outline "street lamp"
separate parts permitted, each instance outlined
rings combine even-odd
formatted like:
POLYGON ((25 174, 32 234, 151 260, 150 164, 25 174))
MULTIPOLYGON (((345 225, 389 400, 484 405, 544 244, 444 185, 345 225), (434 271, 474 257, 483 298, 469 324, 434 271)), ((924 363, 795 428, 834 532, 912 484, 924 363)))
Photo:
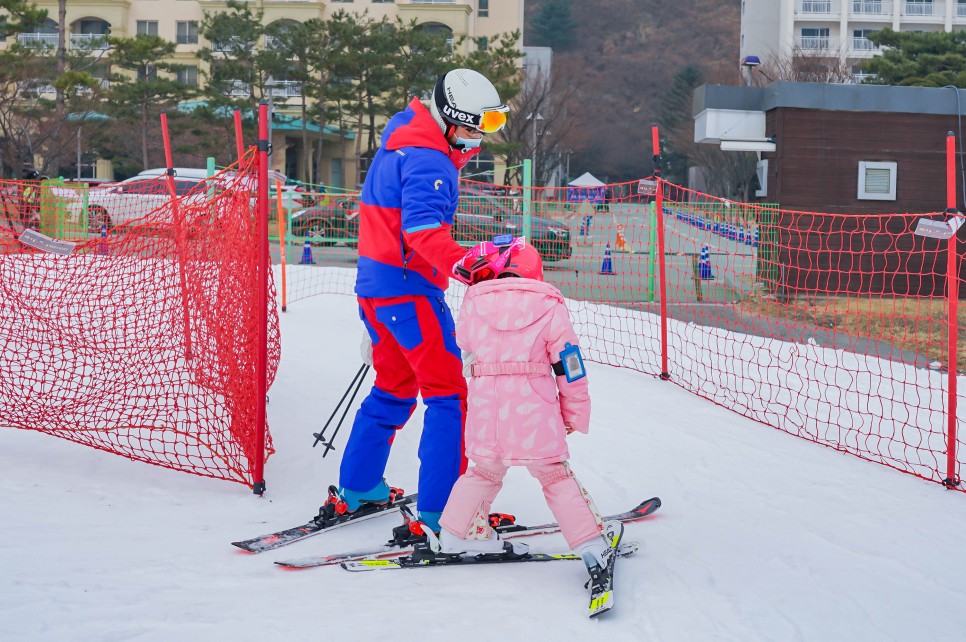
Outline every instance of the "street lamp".
POLYGON ((757 68, 759 73, 760 73, 770 82, 775 82, 770 76, 760 69, 761 61, 759 57, 755 55, 748 55, 741 59, 741 66, 746 68, 748 76, 747 75, 749 87, 753 84, 752 80, 753 76, 753 71, 757 68))
POLYGON ((536 170, 537 148, 537 121, 545 120, 543 116, 537 112, 532 112, 526 116, 526 120, 535 122, 532 123, 532 162, 535 170, 536 170))

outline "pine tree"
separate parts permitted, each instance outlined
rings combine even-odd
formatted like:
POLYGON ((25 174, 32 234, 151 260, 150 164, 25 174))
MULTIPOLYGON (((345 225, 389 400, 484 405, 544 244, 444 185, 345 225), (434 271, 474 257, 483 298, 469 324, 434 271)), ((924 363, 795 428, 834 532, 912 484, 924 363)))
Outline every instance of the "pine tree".
POLYGON ((577 24, 571 13, 571 6, 572 0, 545 0, 536 11, 530 26, 530 33, 532 40, 531 46, 546 46, 558 51, 566 50, 574 44, 576 39, 577 24))

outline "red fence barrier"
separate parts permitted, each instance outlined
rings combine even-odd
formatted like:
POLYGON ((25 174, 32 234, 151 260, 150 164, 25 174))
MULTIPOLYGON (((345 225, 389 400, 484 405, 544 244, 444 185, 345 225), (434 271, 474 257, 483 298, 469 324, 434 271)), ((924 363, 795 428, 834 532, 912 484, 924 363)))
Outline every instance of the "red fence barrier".
MULTIPOLYGON (((948 297, 948 265, 962 271, 962 252, 949 256, 948 242, 914 234, 919 218, 946 219, 946 213, 858 215, 787 211, 771 204, 733 202, 651 178, 640 181, 590 187, 534 188, 532 239, 544 257, 546 278, 564 293, 589 360, 655 374, 739 414, 809 440, 934 481, 958 487, 962 464, 956 428, 962 420, 955 373, 966 368, 962 346, 951 362, 964 321, 948 297)), ((466 244, 521 229, 520 189, 464 181, 454 234, 466 244)), ((356 256, 352 226, 315 244, 306 236, 314 263, 287 267, 292 301, 318 292, 352 294, 356 256)), ((454 285, 448 294, 457 312, 463 289, 454 285)))
MULTIPOLYGON (((265 400, 257 392, 258 299, 258 239, 253 215, 256 154, 249 153, 240 165, 206 180, 160 176, 124 183, 122 188, 72 189, 50 180, 42 184, 0 180, 0 422, 0 426, 36 430, 152 464, 252 485, 258 480, 254 464, 273 448, 257 409, 265 400)), ((268 328, 266 372, 271 382, 280 359, 278 319, 273 306, 261 325, 268 328)))

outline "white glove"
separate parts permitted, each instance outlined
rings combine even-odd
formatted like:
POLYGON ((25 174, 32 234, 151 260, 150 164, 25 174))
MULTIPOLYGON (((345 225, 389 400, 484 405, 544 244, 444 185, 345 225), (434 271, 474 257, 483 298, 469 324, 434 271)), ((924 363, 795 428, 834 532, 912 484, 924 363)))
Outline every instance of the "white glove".
POLYGON ((372 342, 367 328, 364 327, 362 341, 360 345, 360 352, 364 364, 371 366, 373 365, 372 350, 372 342))
POLYGON ((462 361, 463 364, 462 371, 464 378, 472 378, 472 366, 475 361, 475 354, 461 349, 462 361))

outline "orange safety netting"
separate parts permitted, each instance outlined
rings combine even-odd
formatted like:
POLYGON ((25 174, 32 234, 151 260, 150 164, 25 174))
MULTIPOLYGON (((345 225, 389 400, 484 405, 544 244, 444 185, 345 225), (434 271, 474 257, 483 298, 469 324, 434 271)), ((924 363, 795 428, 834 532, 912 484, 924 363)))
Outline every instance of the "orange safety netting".
MULTIPOLYGON (((773 204, 739 203, 651 179, 601 186, 523 189, 463 181, 453 237, 468 246, 501 233, 524 234, 524 208, 530 209, 529 237, 544 257, 545 278, 566 295, 588 360, 665 376, 678 385, 742 415, 818 443, 934 481, 958 480, 962 466, 961 429, 949 463, 948 416, 952 401, 956 406, 955 426, 963 424, 963 389, 949 393, 950 327, 963 338, 964 316, 949 320, 946 280, 947 242, 914 235, 917 221, 924 216, 942 221, 942 213, 858 215, 786 211, 773 204), (655 206, 658 195, 664 200, 660 213, 655 206)), ((294 214, 286 245, 289 301, 321 293, 352 294, 358 228, 347 205, 304 217, 294 214)), ((956 371, 966 366, 966 344, 959 340, 956 371)), ((453 286, 447 295, 457 311, 463 289, 453 286)), ((641 417, 646 417, 646 398, 640 402, 641 417)), ((957 256, 962 274, 962 248, 957 256)))
MULTIPOLYGON (((251 462, 273 448, 266 429, 265 443, 256 443, 256 397, 258 248, 254 212, 255 156, 250 154, 241 165, 209 179, 175 177, 173 199, 164 174, 102 187, 69 186, 60 181, 0 181, 0 426, 36 430, 142 461, 193 473, 252 485, 251 462)), ((280 358, 278 319, 273 305, 269 306, 268 378, 271 383, 280 358)))

